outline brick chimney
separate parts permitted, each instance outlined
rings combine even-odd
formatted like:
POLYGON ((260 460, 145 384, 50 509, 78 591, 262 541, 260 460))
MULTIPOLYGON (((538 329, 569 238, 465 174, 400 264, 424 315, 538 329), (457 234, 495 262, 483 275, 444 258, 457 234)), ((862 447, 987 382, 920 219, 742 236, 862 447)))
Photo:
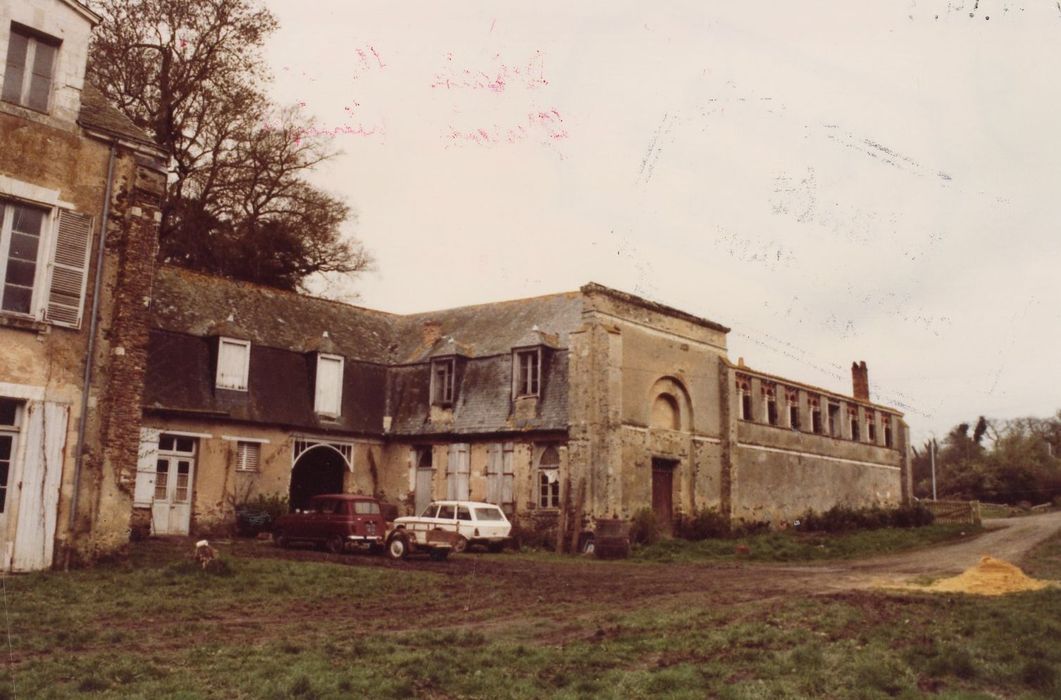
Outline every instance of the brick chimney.
POLYGON ((868 374, 868 370, 865 361, 853 362, 852 368, 853 398, 865 401, 870 401, 868 374))
POLYGON ((423 342, 426 347, 432 347, 441 336, 441 323, 438 321, 430 320, 423 323, 422 332, 422 338, 423 342))

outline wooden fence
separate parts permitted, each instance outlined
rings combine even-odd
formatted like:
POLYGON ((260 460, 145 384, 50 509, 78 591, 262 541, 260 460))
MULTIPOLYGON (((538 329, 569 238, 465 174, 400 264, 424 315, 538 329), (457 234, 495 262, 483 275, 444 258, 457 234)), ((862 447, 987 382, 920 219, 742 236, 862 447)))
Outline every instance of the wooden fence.
POLYGON ((937 523, 971 524, 980 525, 981 521, 980 503, 976 501, 925 501, 920 502, 932 512, 937 523))

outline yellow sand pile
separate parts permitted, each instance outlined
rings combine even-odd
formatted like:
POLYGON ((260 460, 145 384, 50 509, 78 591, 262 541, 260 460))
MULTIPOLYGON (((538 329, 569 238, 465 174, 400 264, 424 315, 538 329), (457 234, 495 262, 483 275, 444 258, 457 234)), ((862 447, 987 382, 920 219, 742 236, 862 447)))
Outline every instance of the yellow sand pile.
POLYGON ((983 556, 978 564, 968 569, 958 576, 937 581, 926 587, 926 590, 942 592, 956 592, 986 595, 1001 595, 1014 592, 1039 590, 1051 586, 1051 582, 1034 579, 1025 575, 1021 569, 1005 561, 988 556, 983 556))

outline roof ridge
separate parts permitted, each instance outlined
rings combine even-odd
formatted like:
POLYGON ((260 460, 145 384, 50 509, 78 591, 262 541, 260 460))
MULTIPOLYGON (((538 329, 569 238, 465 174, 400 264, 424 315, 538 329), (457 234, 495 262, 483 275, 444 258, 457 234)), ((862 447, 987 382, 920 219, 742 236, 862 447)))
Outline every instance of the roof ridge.
POLYGON ((261 289, 269 292, 341 306, 383 316, 395 318, 402 318, 401 314, 371 308, 311 294, 271 286, 262 283, 231 278, 182 266, 174 263, 161 263, 158 268, 158 273, 167 270, 186 275, 192 275, 220 281, 238 286, 261 289))

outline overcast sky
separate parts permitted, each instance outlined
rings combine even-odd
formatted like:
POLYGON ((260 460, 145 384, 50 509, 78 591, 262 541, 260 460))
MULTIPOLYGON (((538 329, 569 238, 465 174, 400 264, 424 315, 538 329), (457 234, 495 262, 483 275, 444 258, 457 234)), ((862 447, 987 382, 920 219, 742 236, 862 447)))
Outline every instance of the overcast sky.
POLYGON ((874 400, 904 410, 916 441, 978 416, 1051 415, 1061 406, 1061 136, 1061 8, 1052 0, 1033 1, 733 2, 356 2, 349 0, 269 0, 282 26, 268 45, 274 99, 301 105, 343 154, 319 171, 315 182, 344 197, 358 213, 349 229, 375 254, 379 269, 350 286, 363 305, 401 313, 572 290, 591 280, 672 305, 730 326, 730 357, 762 370, 850 394, 850 361, 867 361, 874 400))

